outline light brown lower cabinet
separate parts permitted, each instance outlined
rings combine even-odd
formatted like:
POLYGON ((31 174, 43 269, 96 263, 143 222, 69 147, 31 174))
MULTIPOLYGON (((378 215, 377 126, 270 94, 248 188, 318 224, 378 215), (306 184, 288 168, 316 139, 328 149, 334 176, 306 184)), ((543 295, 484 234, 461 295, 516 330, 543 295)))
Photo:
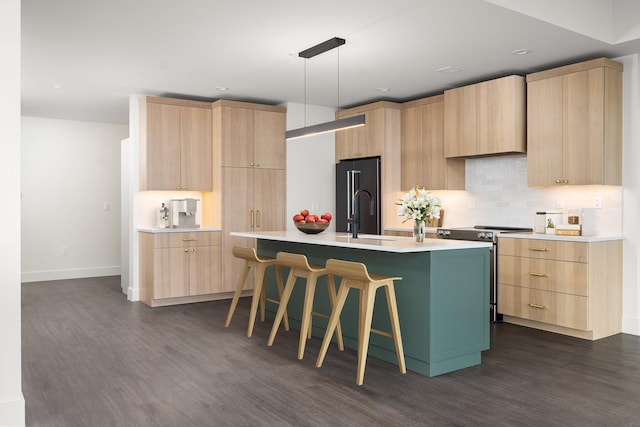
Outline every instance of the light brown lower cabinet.
POLYGON ((578 242, 537 239, 505 238, 500 237, 498 244, 498 312, 502 313, 506 322, 517 324, 586 339, 595 340, 622 332, 622 240, 578 242))
POLYGON ((217 294, 221 292, 221 231, 200 231, 198 232, 173 232, 151 233, 139 232, 140 262, 140 300, 151 307, 212 300, 220 298, 217 294))

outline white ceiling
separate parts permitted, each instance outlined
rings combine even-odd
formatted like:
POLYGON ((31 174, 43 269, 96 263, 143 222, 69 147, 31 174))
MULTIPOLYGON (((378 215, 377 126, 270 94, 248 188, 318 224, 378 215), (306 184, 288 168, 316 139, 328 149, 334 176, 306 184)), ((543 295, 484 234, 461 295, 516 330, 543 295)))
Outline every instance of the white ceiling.
POLYGON ((438 93, 447 88, 513 73, 522 74, 598 56, 614 57, 640 52, 640 0, 325 0, 321 2, 304 0, 22 0, 22 115, 118 123, 128 123, 128 95, 145 94, 212 100, 221 98, 278 104, 288 101, 345 108, 380 99, 404 101, 438 93), (308 60, 298 58, 296 53, 335 36, 345 38, 346 45, 308 60), (434 71, 451 65, 463 71, 447 75, 434 71), (511 54, 516 49, 528 49, 532 53, 522 56, 511 54), (391 89, 386 94, 376 90, 383 87, 391 89))

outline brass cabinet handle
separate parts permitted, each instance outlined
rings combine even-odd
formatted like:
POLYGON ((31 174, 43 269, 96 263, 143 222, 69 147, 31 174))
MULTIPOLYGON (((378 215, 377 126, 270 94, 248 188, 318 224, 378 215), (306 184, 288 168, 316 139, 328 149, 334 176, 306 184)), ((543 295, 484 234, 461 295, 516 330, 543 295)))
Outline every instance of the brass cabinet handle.
POLYGON ((255 163, 255 167, 260 167, 260 163, 255 163))
POLYGON ((188 253, 189 250, 188 249, 184 249, 184 252, 187 253, 188 253))
POLYGON ((528 306, 534 308, 543 309, 547 309, 550 307, 543 305, 531 303, 529 303, 528 306))
POLYGON ((250 227, 253 228, 254 226, 254 212, 252 209, 250 212, 250 227))
POLYGON ((176 190, 180 190, 181 188, 180 184, 179 186, 178 184, 176 187, 176 190))
POLYGON ((183 238, 182 240, 183 242, 192 241, 197 241, 197 238, 183 238))
POLYGON ((256 227, 260 228, 260 210, 257 210, 256 213, 256 227))
POLYGON ((195 248, 191 248, 190 250, 193 254, 195 252, 195 248))
POLYGON ((555 181, 556 184, 560 184, 561 182, 561 180, 557 179, 555 181))
POLYGON ((252 162, 251 164, 250 162, 250 166, 252 166, 252 167, 256 165, 252 162))
POLYGON ((528 274, 532 276, 539 277, 549 277, 548 274, 544 273, 529 272, 528 274))
POLYGON ((562 182, 565 184, 568 184, 570 182, 566 179, 565 178, 562 182))
POLYGON ((546 248, 529 248, 530 251, 547 252, 548 252, 548 249, 546 248))

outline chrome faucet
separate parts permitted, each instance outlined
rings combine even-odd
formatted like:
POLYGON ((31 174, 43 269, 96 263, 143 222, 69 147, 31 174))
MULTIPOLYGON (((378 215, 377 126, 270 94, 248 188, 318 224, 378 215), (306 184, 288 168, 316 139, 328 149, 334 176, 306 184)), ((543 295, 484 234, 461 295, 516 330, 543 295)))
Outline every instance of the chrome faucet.
POLYGON ((374 215, 375 204, 371 194, 369 191, 363 188, 359 188, 353 195, 352 200, 352 217, 347 219, 347 223, 352 225, 352 238, 358 238, 358 227, 359 223, 358 204, 358 196, 363 193, 367 194, 370 200, 370 215, 374 215))

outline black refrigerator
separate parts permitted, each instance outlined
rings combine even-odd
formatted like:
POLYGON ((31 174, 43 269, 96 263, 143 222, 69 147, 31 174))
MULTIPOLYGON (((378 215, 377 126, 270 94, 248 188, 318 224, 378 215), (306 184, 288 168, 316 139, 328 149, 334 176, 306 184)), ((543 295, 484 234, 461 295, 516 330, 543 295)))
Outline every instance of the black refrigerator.
POLYGON ((343 160, 336 164, 336 199, 335 226, 337 232, 352 232, 351 225, 347 223, 347 219, 353 217, 353 202, 354 194, 360 189, 365 189, 372 195, 374 206, 372 215, 370 211, 370 201, 368 196, 364 191, 360 191, 356 201, 358 210, 359 220, 358 233, 381 235, 380 176, 380 157, 369 157, 359 159, 343 160))

